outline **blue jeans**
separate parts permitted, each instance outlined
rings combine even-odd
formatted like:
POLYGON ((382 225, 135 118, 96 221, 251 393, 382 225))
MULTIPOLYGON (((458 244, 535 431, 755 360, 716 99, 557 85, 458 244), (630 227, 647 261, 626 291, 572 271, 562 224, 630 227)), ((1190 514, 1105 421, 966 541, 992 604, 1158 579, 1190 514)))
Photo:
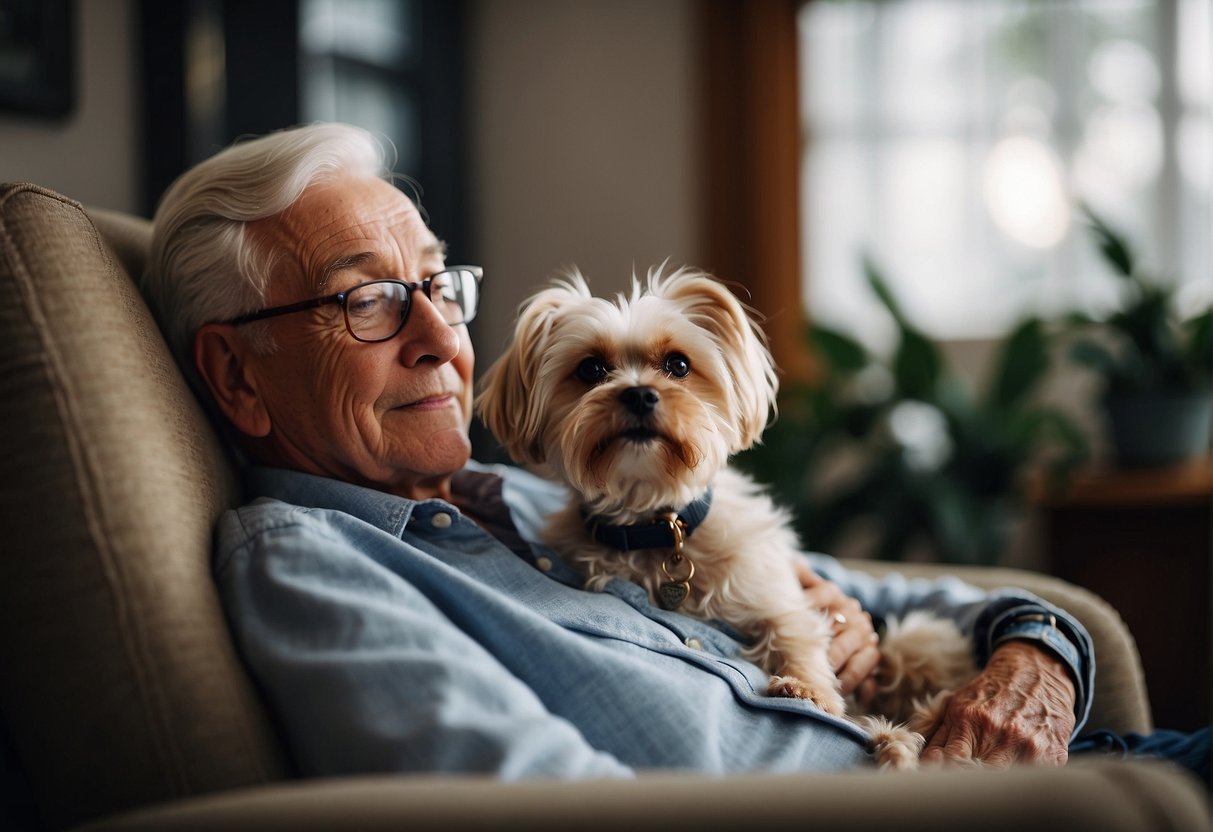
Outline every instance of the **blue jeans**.
POLYGON ((1107 730, 1099 730, 1083 735, 1070 744, 1069 750, 1071 755, 1084 754, 1102 754, 1123 759, 1138 757, 1156 758, 1166 760, 1194 772, 1208 787, 1213 788, 1213 781, 1210 774, 1210 763, 1213 756, 1213 726, 1191 733, 1166 730, 1160 730, 1147 734, 1130 733, 1119 735, 1107 730))

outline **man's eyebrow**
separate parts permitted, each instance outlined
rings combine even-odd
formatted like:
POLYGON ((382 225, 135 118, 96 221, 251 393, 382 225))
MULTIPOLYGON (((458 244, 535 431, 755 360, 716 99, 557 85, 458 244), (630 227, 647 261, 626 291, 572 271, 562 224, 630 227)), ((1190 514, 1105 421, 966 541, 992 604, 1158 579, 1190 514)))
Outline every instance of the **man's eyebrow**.
MULTIPOLYGON (((334 275, 346 270, 359 267, 378 258, 378 253, 371 251, 365 251, 354 254, 343 256, 327 264, 321 272, 321 276, 317 289, 317 295, 322 295, 325 288, 334 275)), ((435 256, 445 258, 446 250, 446 245, 445 241, 438 240, 423 246, 419 256, 423 259, 435 256)))
POLYGON ((335 274, 350 269, 359 267, 376 258, 376 253, 369 251, 366 251, 343 256, 327 264, 321 272, 320 278, 317 288, 317 295, 324 294, 324 289, 335 274))

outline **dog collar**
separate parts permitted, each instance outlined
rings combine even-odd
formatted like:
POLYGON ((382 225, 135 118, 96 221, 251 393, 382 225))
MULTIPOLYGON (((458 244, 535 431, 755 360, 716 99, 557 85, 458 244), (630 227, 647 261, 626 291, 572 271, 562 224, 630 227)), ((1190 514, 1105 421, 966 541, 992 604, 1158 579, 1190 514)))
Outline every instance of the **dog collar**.
POLYGON ((659 548, 673 548, 680 545, 682 540, 689 538, 706 517, 711 506, 712 492, 709 488, 704 495, 676 512, 661 515, 657 521, 652 523, 625 525, 614 525, 601 522, 594 517, 583 514, 585 525, 595 540, 615 549, 626 551, 659 548), (675 530, 675 522, 680 530, 675 530))

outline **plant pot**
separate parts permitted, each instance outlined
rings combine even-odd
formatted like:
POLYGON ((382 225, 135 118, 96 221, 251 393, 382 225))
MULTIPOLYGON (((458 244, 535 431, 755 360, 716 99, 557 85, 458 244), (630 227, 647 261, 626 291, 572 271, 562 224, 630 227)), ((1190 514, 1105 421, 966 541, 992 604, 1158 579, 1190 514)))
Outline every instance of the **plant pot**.
POLYGON ((1122 465, 1140 467, 1172 464, 1205 453, 1210 445, 1210 429, 1213 424, 1213 389, 1190 391, 1145 391, 1129 394, 1110 394, 1105 399, 1105 412, 1117 461, 1122 465))

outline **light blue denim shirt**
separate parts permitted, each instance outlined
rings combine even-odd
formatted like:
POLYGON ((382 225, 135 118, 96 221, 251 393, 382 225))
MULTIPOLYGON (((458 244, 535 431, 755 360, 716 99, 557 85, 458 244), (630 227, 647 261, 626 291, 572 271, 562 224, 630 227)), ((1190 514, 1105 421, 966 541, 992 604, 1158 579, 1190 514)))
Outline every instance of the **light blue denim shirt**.
MULTIPOLYGON (((241 654, 266 697, 301 775, 312 776, 370 772, 488 772, 506 779, 624 777, 643 769, 678 769, 708 773, 828 771, 871 765, 862 732, 800 700, 765 696, 767 675, 740 656, 742 645, 724 628, 651 606, 642 589, 617 579, 599 594, 581 590, 579 577, 554 553, 534 542, 545 515, 565 498, 561 489, 515 468, 469 465, 470 470, 501 476, 501 495, 523 543, 514 551, 442 500, 413 501, 341 482, 283 470, 250 469, 247 484, 255 501, 220 518, 214 564, 217 584, 241 654)), ((1047 605, 1024 592, 987 594, 957 581, 876 580, 849 572, 830 558, 812 556, 813 566, 881 616, 924 606, 955 619, 973 637, 979 661, 989 654, 989 634, 1001 616, 1047 605)), ((1085 717, 1093 665, 1089 638, 1076 622, 1054 609, 1080 652, 1080 726, 1085 717)))

